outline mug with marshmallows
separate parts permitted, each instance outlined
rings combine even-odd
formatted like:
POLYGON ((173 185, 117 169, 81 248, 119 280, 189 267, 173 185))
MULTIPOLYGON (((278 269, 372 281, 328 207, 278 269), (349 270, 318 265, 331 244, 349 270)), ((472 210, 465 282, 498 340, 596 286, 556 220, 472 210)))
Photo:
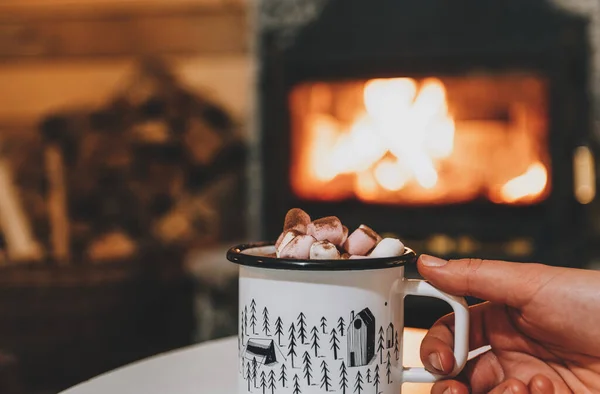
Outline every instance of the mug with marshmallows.
POLYGON ((293 210, 286 217, 284 232, 276 244, 261 243, 238 245, 228 250, 227 259, 239 265, 238 394, 322 394, 330 392, 371 394, 398 394, 404 382, 433 382, 441 378, 421 368, 404 367, 402 363, 402 345, 404 318, 403 298, 408 295, 436 297, 450 304, 456 314, 454 351, 456 360, 454 375, 459 373, 467 361, 469 316, 465 300, 442 292, 425 281, 404 278, 404 266, 415 262, 416 254, 399 242, 383 240, 372 230, 364 225, 350 234, 331 217, 324 221, 312 221, 303 211, 293 210))

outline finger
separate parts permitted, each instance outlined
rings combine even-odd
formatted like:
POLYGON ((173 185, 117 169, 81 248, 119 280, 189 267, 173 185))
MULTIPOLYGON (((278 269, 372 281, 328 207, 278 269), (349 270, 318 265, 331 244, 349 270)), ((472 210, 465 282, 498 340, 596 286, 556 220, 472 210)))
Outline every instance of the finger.
POLYGON ((496 355, 493 351, 488 351, 483 354, 469 361, 463 370, 460 376, 460 379, 468 383, 471 388, 473 393, 487 393, 495 387, 501 384, 505 378, 505 373, 496 355))
MULTIPOLYGON (((455 362, 453 350, 454 344, 454 315, 450 314, 438 320, 431 328, 426 335, 422 342, 420 350, 420 356, 425 368, 431 372, 441 374, 448 374, 453 370, 455 362)), ((485 315, 494 308, 492 304, 488 303, 484 303, 469 308, 470 312, 469 346, 469 350, 474 350, 490 344, 484 332, 485 325, 484 323, 485 315)))
POLYGON ((490 391, 489 390, 489 394, 530 394, 528 387, 522 382, 517 379, 512 378, 505 381, 490 391))
POLYGON ((499 385, 505 380, 507 376, 518 379, 523 382, 527 383, 528 391, 533 394, 554 394, 554 388, 556 383, 551 381, 548 377, 539 373, 539 371, 545 371, 542 373, 556 373, 553 369, 542 361, 537 359, 533 356, 520 354, 510 354, 510 352, 501 352, 499 356, 494 350, 491 350, 469 361, 462 372, 457 379, 466 383, 471 389, 473 394, 486 393, 499 385), (504 365, 498 360, 503 359, 504 365))
POLYGON ((554 394, 554 387, 552 381, 544 375, 535 375, 531 380, 529 384, 529 389, 532 394, 554 394))
POLYGON ((439 381, 434 384, 431 390, 431 394, 469 394, 469 390, 467 386, 460 382, 453 380, 448 380, 444 381, 439 381))
POLYGON ((448 261, 427 255, 420 255, 418 262, 418 269, 421 275, 436 287, 451 294, 462 296, 467 295, 490 301, 507 305, 518 308, 529 302, 541 287, 564 269, 537 264, 527 264, 475 259, 452 260, 448 261))

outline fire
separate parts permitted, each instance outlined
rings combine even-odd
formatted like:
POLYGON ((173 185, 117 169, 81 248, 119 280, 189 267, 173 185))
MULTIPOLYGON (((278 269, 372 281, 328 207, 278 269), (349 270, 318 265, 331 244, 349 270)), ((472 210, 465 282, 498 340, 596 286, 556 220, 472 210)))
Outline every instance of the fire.
POLYGON ((291 108, 296 131, 294 145, 301 145, 294 151, 292 180, 295 192, 302 197, 332 200, 337 200, 353 196, 368 202, 394 202, 411 204, 464 202, 475 198, 482 193, 495 203, 527 203, 543 197, 548 188, 547 169, 541 158, 532 154, 532 137, 522 131, 533 122, 524 113, 515 111, 517 122, 515 126, 495 121, 457 121, 449 109, 448 95, 444 83, 440 79, 430 78, 419 82, 410 78, 371 79, 362 84, 347 85, 349 93, 342 96, 344 105, 336 105, 334 89, 326 90, 327 84, 304 85, 291 94, 291 108), (506 140, 513 127, 516 131, 512 140, 506 140), (496 168, 495 173, 485 174, 492 166, 496 168))
POLYGON ((374 171, 374 175, 377 183, 387 190, 392 191, 398 191, 402 189, 410 179, 411 174, 402 167, 397 160, 386 160, 378 163, 374 171))
POLYGON ((547 172, 543 164, 538 162, 531 165, 526 172, 512 179, 502 186, 501 191, 502 201, 512 203, 520 200, 534 198, 541 194, 544 190, 547 183, 547 172))
MULTIPOLYGON (((316 147, 313 151, 319 158, 312 161, 314 173, 320 174, 320 180, 330 180, 338 175, 364 171, 373 167, 375 178, 380 185, 389 190, 398 191, 411 181, 415 181, 424 189, 431 189, 437 184, 438 176, 435 166, 435 160, 447 157, 452 152, 454 125, 452 118, 448 115, 444 87, 438 80, 426 81, 418 92, 414 80, 402 78, 396 79, 375 79, 366 83, 364 89, 364 102, 366 113, 360 115, 347 132, 340 132, 333 145, 327 146, 333 127, 326 130, 318 130, 316 147), (388 152, 393 156, 394 164, 384 161, 375 166, 388 152), (327 150, 331 154, 322 154, 327 150), (326 157, 326 162, 320 159, 326 157)), ((357 182, 355 187, 360 188, 363 182, 357 182)), ((364 190, 354 190, 359 194, 363 194, 364 190)))

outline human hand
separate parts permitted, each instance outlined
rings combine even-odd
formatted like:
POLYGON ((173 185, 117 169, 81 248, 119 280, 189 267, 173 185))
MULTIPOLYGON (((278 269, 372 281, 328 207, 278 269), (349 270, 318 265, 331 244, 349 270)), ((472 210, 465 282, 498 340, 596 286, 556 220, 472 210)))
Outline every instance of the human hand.
MULTIPOLYGON (((448 261, 426 255, 419 257, 418 268, 422 276, 440 290, 459 296, 470 296, 489 301, 470 308, 470 351, 489 345, 492 349, 470 361, 461 374, 452 380, 439 381, 432 388, 432 394, 502 393, 525 394, 600 393, 600 272, 553 267, 539 264, 524 264, 472 259, 448 261)), ((454 316, 449 315, 439 320, 430 330, 421 345, 421 358, 426 368, 432 373, 448 375, 454 368, 453 343, 454 316)))

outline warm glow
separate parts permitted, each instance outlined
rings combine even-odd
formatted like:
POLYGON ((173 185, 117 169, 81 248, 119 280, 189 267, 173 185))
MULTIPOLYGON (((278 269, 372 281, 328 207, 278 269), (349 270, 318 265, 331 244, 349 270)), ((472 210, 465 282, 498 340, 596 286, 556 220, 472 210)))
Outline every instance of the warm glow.
POLYGON ((387 190, 392 191, 396 191, 401 190, 411 177, 411 173, 400 165, 397 160, 386 160, 377 164, 374 170, 374 175, 377 183, 387 190))
POLYGON ((589 147, 585 146, 581 146, 576 149, 574 156, 574 166, 575 196, 579 203, 584 204, 589 204, 594 200, 596 193, 596 181, 595 162, 594 157, 589 147))
POLYGON ((372 173, 368 171, 364 171, 357 174, 355 184, 355 192, 358 197, 366 200, 370 200, 377 197, 378 189, 378 185, 372 173))
MULTIPOLYGON (((413 204, 467 202, 482 194, 495 203, 533 203, 544 198, 548 191, 548 165, 536 147, 536 139, 545 137, 545 121, 537 97, 543 97, 539 81, 527 79, 527 83, 536 88, 530 96, 524 94, 515 105, 506 98, 510 119, 474 117, 472 121, 465 118, 471 107, 486 111, 486 98, 496 105, 487 111, 493 115, 502 111, 496 102, 503 100, 500 91, 493 81, 485 80, 488 85, 465 84, 467 100, 460 106, 453 106, 446 85, 441 79, 430 78, 419 81, 409 78, 379 78, 360 83, 354 82, 331 84, 322 83, 301 85, 290 96, 294 135, 292 187, 298 196, 317 200, 339 200, 352 197, 369 202, 391 202, 413 204), (527 100, 535 104, 532 110, 527 108, 527 100), (456 118, 453 113, 458 108, 462 118, 456 118), (482 98, 472 99, 477 94, 482 98)), ((519 80, 504 88, 506 97, 519 91, 519 80)))
POLYGON ((395 157, 395 164, 390 166, 388 162, 383 162, 374 169, 377 182, 383 187, 392 191, 400 190, 404 184, 413 180, 426 190, 435 187, 438 178, 433 159, 447 157, 452 151, 454 131, 454 123, 447 113, 444 86, 437 80, 427 80, 416 94, 416 84, 413 79, 401 79, 378 79, 367 82, 364 88, 364 102, 367 113, 360 115, 346 133, 341 133, 334 144, 327 146, 331 139, 332 126, 317 125, 313 167, 320 180, 327 180, 341 174, 366 171, 378 163, 388 151, 395 157))
POLYGON ((334 119, 323 116, 321 117, 316 117, 313 121, 311 129, 313 133, 311 151, 311 161, 313 165, 312 167, 316 178, 322 181, 327 181, 332 179, 337 175, 331 167, 326 159, 329 154, 329 147, 338 136, 337 124, 334 119))
POLYGON ((364 87, 364 104, 367 111, 371 116, 380 119, 387 117, 398 118, 404 116, 403 111, 406 111, 411 105, 414 99, 417 89, 416 83, 413 79, 405 78, 396 78, 394 79, 376 79, 368 81, 364 87))
POLYGON ((504 202, 515 202, 522 199, 531 198, 535 198, 544 191, 547 181, 547 172, 545 167, 540 163, 535 163, 530 166, 525 173, 512 179, 503 186, 501 191, 504 202))

